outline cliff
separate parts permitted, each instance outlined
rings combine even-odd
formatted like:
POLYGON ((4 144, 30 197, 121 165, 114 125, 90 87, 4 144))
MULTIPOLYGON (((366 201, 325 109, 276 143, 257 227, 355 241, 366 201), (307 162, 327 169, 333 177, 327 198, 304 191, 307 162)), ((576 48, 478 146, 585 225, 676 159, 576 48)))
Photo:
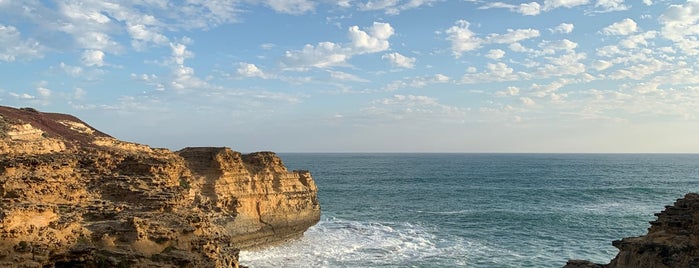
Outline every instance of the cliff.
POLYGON ((270 245, 299 236, 319 220, 320 210, 316 195, 317 189, 309 171, 288 171, 279 157, 269 151, 244 155, 226 148, 186 148, 177 152, 116 140, 72 116, 39 112, 32 109, 17 109, 0 106, 0 267, 238 267, 238 249, 270 245))
POLYGON ((624 238, 611 243, 621 252, 608 264, 597 264, 581 260, 571 260, 563 267, 570 268, 586 267, 609 268, 627 268, 636 267, 659 268, 692 267, 699 267, 699 193, 690 193, 679 199, 671 206, 666 206, 666 210, 656 214, 658 220, 650 222, 651 226, 645 236, 624 238))

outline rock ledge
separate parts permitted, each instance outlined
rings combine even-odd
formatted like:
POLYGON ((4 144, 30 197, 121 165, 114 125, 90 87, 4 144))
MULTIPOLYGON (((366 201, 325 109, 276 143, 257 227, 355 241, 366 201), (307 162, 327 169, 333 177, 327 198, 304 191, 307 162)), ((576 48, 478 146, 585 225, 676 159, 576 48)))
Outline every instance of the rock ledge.
POLYGON ((18 109, 0 106, 0 267, 238 267, 238 249, 266 246, 299 236, 320 219, 320 210, 315 183, 308 171, 288 171, 278 156, 268 151, 244 155, 227 148, 186 148, 176 152, 117 140, 70 115, 44 113, 28 108, 18 109))
POLYGON ((646 235, 638 237, 632 237, 614 241, 611 243, 621 251, 609 264, 597 264, 580 260, 571 260, 563 267, 570 268, 586 267, 623 268, 639 267, 658 268, 687 267, 699 267, 699 193, 690 193, 679 199, 671 206, 666 206, 666 210, 656 214, 658 220, 650 222, 651 226, 646 235))

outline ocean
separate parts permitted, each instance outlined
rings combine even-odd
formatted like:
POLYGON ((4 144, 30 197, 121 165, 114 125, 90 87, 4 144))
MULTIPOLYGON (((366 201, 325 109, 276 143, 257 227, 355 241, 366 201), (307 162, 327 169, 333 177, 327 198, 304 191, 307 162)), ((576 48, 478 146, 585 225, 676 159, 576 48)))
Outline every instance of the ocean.
POLYGON ((608 263, 618 252, 611 244, 613 240, 645 234, 654 215, 688 192, 699 192, 699 155, 647 154, 280 154, 288 169, 310 169, 318 187, 322 214, 321 221, 307 231, 302 238, 279 246, 257 251, 241 251, 241 264, 255 268, 276 267, 562 267, 568 259, 584 259, 602 263, 608 263))

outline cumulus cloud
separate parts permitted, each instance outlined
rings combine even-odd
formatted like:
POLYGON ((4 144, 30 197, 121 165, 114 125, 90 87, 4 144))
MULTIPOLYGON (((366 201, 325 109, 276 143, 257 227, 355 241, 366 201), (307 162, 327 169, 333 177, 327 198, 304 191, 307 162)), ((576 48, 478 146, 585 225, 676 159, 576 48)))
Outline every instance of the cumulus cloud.
POLYGON ((395 0, 369 0, 365 2, 358 4, 359 9, 364 11, 377 10, 384 10, 385 13, 391 15, 396 15, 403 11, 418 8, 425 5, 429 6, 434 2, 439 0, 411 0, 407 1, 395 0))
POLYGON ((602 71, 609 68, 609 67, 613 66, 613 63, 603 60, 598 60, 594 62, 593 62, 592 66, 598 71, 602 71))
POLYGON ((277 12, 281 13, 294 14, 301 14, 315 10, 315 4, 313 1, 303 0, 266 0, 264 3, 277 12))
POLYGON ((528 97, 520 97, 520 102, 525 105, 528 106, 532 106, 536 105, 536 102, 532 99, 528 97))
POLYGON ((500 8, 507 9, 511 11, 519 13, 523 15, 530 16, 534 16, 540 14, 542 10, 542 6, 537 2, 523 3, 517 5, 500 2, 490 2, 478 8, 481 9, 487 9, 500 8))
POLYGON ((191 51, 187 50, 185 45, 181 43, 170 43, 171 51, 172 55, 172 59, 176 64, 183 65, 185 59, 193 57, 194 55, 191 51))
POLYGON ((353 26, 349 28, 349 35, 351 40, 351 44, 355 54, 363 54, 383 51, 388 49, 390 45, 388 40, 394 33, 393 27, 388 23, 373 22, 375 23, 365 31, 360 30, 358 26, 353 26))
POLYGON ((22 39, 20 31, 13 26, 11 26, 0 24, 0 60, 8 62, 12 62, 18 59, 24 60, 28 60, 42 57, 45 49, 39 42, 32 39, 22 39))
POLYGON ((369 80, 365 79, 364 79, 353 74, 348 73, 339 71, 329 71, 330 76, 331 78, 340 80, 344 81, 359 82, 369 82, 369 80))
POLYGON ((560 24, 554 28, 553 28, 549 30, 553 33, 562 33, 567 34, 572 32, 574 28, 574 25, 572 24, 566 23, 562 23, 560 24))
POLYGON ((601 10, 600 12, 621 11, 626 10, 630 8, 628 6, 624 4, 624 0, 598 0, 595 5, 596 8, 600 8, 601 10))
POLYGON ((587 0, 545 0, 544 3, 543 9, 544 11, 548 11, 557 8, 570 8, 587 4, 591 1, 587 0))
POLYGON ((479 38, 469 29, 470 23, 464 20, 460 20, 455 23, 455 25, 446 30, 447 36, 448 34, 447 40, 451 41, 452 50, 453 56, 460 57, 465 52, 475 50, 479 48, 484 44, 510 44, 540 36, 540 32, 535 29, 507 29, 505 34, 492 33, 483 38, 479 38))
POLYGON ((171 51, 171 60, 174 64, 172 67, 172 78, 169 84, 173 89, 180 90, 187 90, 208 88, 209 84, 195 75, 195 69, 185 65, 185 60, 194 57, 193 53, 187 49, 186 45, 179 43, 170 43, 171 51))
POLYGON ((357 26, 351 26, 348 30, 350 42, 344 45, 331 42, 321 42, 316 45, 307 44, 300 50, 286 51, 282 61, 285 66, 290 69, 305 69, 310 67, 321 68, 326 68, 345 64, 348 59, 355 55, 374 53, 384 51, 390 48, 390 44, 388 40, 394 33, 393 27, 388 23, 374 22, 372 26, 362 30, 357 26))
POLYGON ((507 96, 515 96, 519 95, 520 91, 521 90, 517 87, 513 86, 510 86, 505 89, 506 90, 496 92, 495 95, 498 96, 502 97, 507 96))
POLYGON ((51 90, 43 86, 40 86, 36 88, 37 92, 40 97, 45 99, 50 97, 52 92, 51 91, 51 90))
POLYGON ((238 75, 244 77, 256 77, 265 79, 269 78, 269 76, 261 70, 254 64, 248 63, 240 63, 237 72, 238 75))
POLYGON ((400 68, 413 68, 415 64, 416 60, 416 58, 412 57, 407 57, 399 53, 395 52, 394 53, 384 54, 381 58, 387 60, 391 63, 392 66, 400 68))
POLYGON ((619 22, 614 23, 602 29, 602 33, 606 35, 628 35, 633 33, 637 31, 638 29, 636 22, 629 18, 627 18, 619 22))
POLYGON ((680 48, 685 53, 691 55, 695 55, 699 54, 699 42, 696 37, 690 38, 687 37, 699 35, 699 26, 697 23, 699 20, 699 1, 688 1, 681 5, 670 5, 666 11, 660 16, 659 20, 662 26, 661 32, 662 36, 674 42, 676 46, 680 48))
POLYGON ((507 32, 503 34, 491 34, 487 36, 486 41, 487 43, 504 44, 509 44, 532 38, 539 37, 541 33, 535 29, 517 29, 515 30, 511 29, 507 29, 507 32))
POLYGON ((366 114, 396 120, 434 119, 444 121, 451 121, 462 118, 466 115, 468 109, 441 104, 436 98, 420 95, 402 95, 398 94, 388 98, 377 99, 371 102, 371 106, 361 110, 366 114))
POLYGON ((169 43, 169 39, 165 36, 154 29, 143 24, 128 24, 127 27, 127 31, 130 35, 132 39, 132 46, 137 49, 142 49, 151 43, 158 45, 163 45, 169 43))
POLYGON ((330 42, 321 42, 315 46, 307 44, 300 50, 286 51, 283 60, 284 65, 292 69, 304 69, 310 67, 321 68, 325 68, 344 64, 350 57, 350 54, 341 45, 330 42))
POLYGON ((489 51, 485 56, 487 57, 495 60, 503 58, 505 55, 505 51, 504 51, 500 49, 492 49, 494 50, 489 50, 489 51))
POLYGON ((469 29, 470 25, 469 21, 460 20, 455 23, 456 24, 445 31, 448 35, 447 40, 451 41, 452 52, 454 56, 459 57, 465 52, 474 50, 479 48, 483 41, 479 38, 469 29))
POLYGON ((495 63, 488 63, 484 71, 480 72, 468 73, 463 76, 461 82, 465 84, 470 84, 486 82, 495 82, 512 81, 517 80, 523 78, 520 74, 515 72, 513 68, 502 62, 495 63))
POLYGON ((99 50, 85 50, 82 54, 81 60, 84 66, 96 66, 100 67, 104 65, 104 56, 105 56, 104 52, 103 52, 99 50))
POLYGON ((422 76, 406 78, 401 80, 393 81, 383 88, 383 90, 388 91, 393 91, 404 88, 421 88, 425 87, 429 85, 436 84, 447 83, 451 81, 451 78, 445 75, 441 74, 436 74, 429 76, 422 76))
POLYGON ((542 6, 537 2, 532 2, 528 3, 521 3, 517 9, 517 12, 524 15, 533 16, 540 14, 542 10, 542 6))

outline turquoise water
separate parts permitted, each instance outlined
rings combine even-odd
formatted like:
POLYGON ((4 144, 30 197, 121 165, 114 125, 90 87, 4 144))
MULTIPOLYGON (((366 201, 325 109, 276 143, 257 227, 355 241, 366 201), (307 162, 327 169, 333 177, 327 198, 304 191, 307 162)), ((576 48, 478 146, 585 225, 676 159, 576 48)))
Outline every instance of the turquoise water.
POLYGON ((699 192, 699 155, 641 155, 631 154, 609 155, 581 154, 280 154, 289 169, 310 169, 318 187, 323 216, 319 223, 307 231, 303 238, 284 245, 261 251, 241 253, 241 263, 255 268, 266 267, 561 267, 571 258, 607 263, 618 252, 610 243, 619 238, 645 234, 654 215, 689 191, 699 192))

